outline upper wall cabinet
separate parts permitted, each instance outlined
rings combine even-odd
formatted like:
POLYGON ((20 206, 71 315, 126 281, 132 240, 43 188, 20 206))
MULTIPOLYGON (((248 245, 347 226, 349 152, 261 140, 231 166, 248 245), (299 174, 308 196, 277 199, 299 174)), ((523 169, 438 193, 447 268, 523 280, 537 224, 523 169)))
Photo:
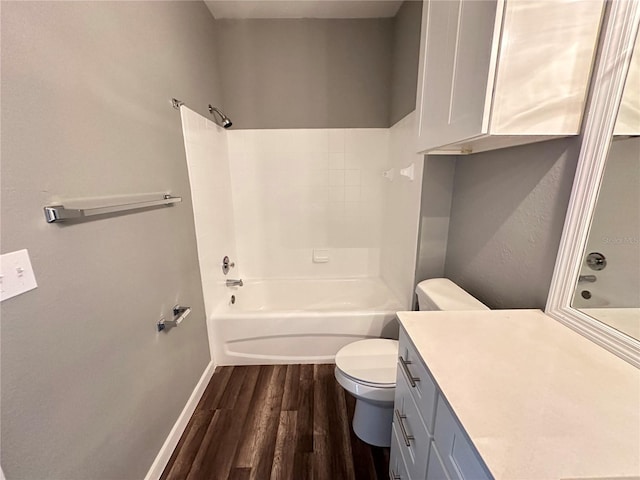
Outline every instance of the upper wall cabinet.
POLYGON ((472 153, 545 140, 579 133, 594 55, 596 49, 604 2, 597 0, 430 0, 423 3, 422 33, 417 103, 418 121, 418 151, 426 153, 472 153))

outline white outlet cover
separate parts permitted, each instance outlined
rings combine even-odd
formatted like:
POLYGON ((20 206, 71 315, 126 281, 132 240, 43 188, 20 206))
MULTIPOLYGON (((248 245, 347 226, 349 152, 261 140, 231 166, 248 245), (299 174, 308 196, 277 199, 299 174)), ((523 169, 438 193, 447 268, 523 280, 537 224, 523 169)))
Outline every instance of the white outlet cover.
POLYGON ((0 255, 0 301, 4 301, 11 298, 31 290, 37 288, 37 284, 28 253, 26 249, 0 255))

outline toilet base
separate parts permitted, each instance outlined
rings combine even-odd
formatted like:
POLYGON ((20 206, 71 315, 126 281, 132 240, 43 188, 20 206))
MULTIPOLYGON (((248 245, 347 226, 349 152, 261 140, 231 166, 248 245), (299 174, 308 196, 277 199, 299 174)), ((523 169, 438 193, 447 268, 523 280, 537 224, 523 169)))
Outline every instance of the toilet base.
POLYGON ((353 421, 353 429, 356 435, 364 442, 371 445, 381 447, 390 447, 392 430, 393 410, 393 403, 371 402, 357 398, 356 403, 353 421))

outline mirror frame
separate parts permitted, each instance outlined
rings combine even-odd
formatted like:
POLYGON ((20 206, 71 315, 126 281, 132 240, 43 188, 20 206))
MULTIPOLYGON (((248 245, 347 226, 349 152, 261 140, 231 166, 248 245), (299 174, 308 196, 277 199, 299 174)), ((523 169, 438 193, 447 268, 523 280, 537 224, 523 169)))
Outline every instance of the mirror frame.
POLYGON ((574 295, 592 218, 597 201, 607 158, 635 42, 638 35, 640 20, 640 0, 612 0, 609 4, 601 34, 600 49, 591 83, 591 96, 585 115, 582 143, 577 168, 546 307, 544 312, 640 369, 640 342, 572 307, 571 303, 574 295))

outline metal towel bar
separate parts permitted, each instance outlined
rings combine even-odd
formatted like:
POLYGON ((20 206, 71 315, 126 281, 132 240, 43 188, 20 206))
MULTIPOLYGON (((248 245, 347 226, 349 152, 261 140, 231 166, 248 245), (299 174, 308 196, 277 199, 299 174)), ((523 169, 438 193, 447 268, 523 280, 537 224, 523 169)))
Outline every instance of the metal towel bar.
POLYGON ((161 199, 133 202, 123 203, 114 205, 86 208, 66 208, 62 205, 44 206, 45 220, 49 223, 59 222, 70 219, 77 219, 91 216, 118 212, 164 205, 168 205, 181 202, 182 198, 173 196, 166 194, 161 199))

